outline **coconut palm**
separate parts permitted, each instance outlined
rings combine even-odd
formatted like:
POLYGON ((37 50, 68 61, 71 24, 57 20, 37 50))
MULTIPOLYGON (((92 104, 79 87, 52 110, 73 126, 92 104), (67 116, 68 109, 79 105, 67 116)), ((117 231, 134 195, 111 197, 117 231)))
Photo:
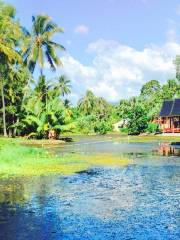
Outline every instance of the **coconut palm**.
POLYGON ((66 109, 69 109, 71 107, 71 103, 69 99, 65 99, 64 101, 64 105, 66 109))
POLYGON ((32 16, 32 23, 33 23, 31 32, 30 32, 23 28, 24 34, 26 35, 26 39, 25 44, 23 48, 23 56, 24 62, 28 67, 32 74, 38 62, 41 74, 42 76, 45 62, 45 57, 48 62, 52 70, 55 70, 57 66, 61 65, 62 64, 56 52, 57 49, 61 50, 65 50, 65 49, 61 44, 57 43, 52 40, 54 34, 63 32, 63 29, 58 27, 51 19, 49 16, 45 15, 37 15, 36 17, 32 16))
POLYGON ((100 97, 96 99, 96 103, 95 112, 97 118, 100 119, 104 118, 108 118, 110 113, 110 106, 106 100, 104 98, 100 97))
POLYGON ((65 75, 61 75, 63 76, 58 77, 58 83, 56 87, 57 88, 60 90, 62 96, 65 97, 63 96, 67 95, 71 93, 71 87, 72 87, 70 83, 71 82, 65 75))
POLYGON ((92 92, 93 91, 89 91, 89 89, 86 93, 86 95, 82 98, 80 100, 78 104, 78 108, 80 111, 81 112, 85 114, 85 115, 89 115, 92 114, 92 113, 95 108, 96 104, 96 98, 92 92))
POLYGON ((4 5, 1 1, 0 6, 0 60, 1 64, 0 69, 0 75, 1 93, 2 101, 3 121, 3 128, 4 136, 7 136, 6 123, 6 110, 4 92, 4 82, 7 77, 5 74, 7 75, 9 66, 17 62, 21 62, 21 58, 17 50, 17 42, 21 35, 20 30, 18 23, 14 21, 15 11, 15 9, 9 5, 4 5))

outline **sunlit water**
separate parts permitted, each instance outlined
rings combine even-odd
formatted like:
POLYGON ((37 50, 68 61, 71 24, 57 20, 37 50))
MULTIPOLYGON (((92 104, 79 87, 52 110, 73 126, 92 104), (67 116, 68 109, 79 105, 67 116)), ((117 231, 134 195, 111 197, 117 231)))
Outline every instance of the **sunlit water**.
POLYGON ((124 155, 132 159, 132 163, 126 167, 95 166, 91 169, 68 176, 38 177, 30 179, 15 179, 1 180, 0 185, 0 240, 44 240, 48 239, 57 240, 114 240, 119 239, 156 240, 173 240, 180 239, 180 149, 178 145, 171 148, 167 147, 166 144, 152 143, 121 143, 112 138, 104 142, 104 139, 80 139, 79 142, 67 144, 65 147, 51 149, 60 155, 69 152, 81 153, 90 155, 93 154, 110 153, 116 155, 124 155))

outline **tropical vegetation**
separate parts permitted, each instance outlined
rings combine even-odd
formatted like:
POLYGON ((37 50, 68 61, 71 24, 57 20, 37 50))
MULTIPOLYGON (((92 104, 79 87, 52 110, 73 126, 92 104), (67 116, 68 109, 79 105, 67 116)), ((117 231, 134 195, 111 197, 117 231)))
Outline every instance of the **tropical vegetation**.
POLYGON ((60 65, 62 68, 61 53, 66 50, 62 44, 54 40, 55 34, 63 34, 63 28, 59 27, 49 16, 45 15, 32 16, 32 26, 29 30, 22 26, 16 16, 16 11, 14 7, 5 3, 0 0, 0 59, 1 63, 0 68, 0 134, 7 136, 23 136, 40 139, 45 138, 59 138, 63 133, 103 134, 113 131, 113 124, 122 120, 121 132, 131 134, 138 134, 146 132, 151 133, 159 131, 158 125, 152 121, 158 114, 164 99, 170 99, 180 96, 180 58, 178 55, 174 62, 176 69, 176 77, 162 84, 157 80, 151 80, 144 84, 141 89, 139 95, 128 99, 122 99, 117 103, 111 104, 101 97, 97 96, 89 89, 82 98, 74 106, 69 99, 69 95, 71 92, 71 79, 64 75, 55 76, 54 73, 60 65), (49 65, 52 71, 52 78, 48 79, 46 75, 45 66, 49 65))

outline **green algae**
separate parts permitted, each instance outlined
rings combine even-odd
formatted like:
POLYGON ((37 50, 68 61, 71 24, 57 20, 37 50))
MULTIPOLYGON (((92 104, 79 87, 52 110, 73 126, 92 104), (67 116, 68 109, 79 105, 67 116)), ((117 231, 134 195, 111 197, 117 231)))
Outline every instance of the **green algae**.
POLYGON ((52 174, 61 174, 66 175, 73 174, 74 172, 83 170, 87 168, 87 164, 82 161, 78 163, 78 156, 72 155, 61 157, 56 156, 50 153, 46 150, 42 148, 29 147, 25 146, 21 146, 18 141, 14 140, 8 141, 4 139, 0 141, 0 177, 3 178, 11 176, 36 176, 52 174))
POLYGON ((21 146, 21 141, 17 140, 9 139, 0 139, 0 178, 5 178, 15 176, 15 177, 22 176, 26 177, 48 175, 54 174, 65 175, 70 175, 87 169, 91 167, 96 165, 113 166, 123 166, 129 164, 129 160, 118 156, 114 156, 110 154, 104 154, 88 156, 81 154, 66 154, 62 156, 58 156, 48 151, 47 149, 27 146, 21 146))

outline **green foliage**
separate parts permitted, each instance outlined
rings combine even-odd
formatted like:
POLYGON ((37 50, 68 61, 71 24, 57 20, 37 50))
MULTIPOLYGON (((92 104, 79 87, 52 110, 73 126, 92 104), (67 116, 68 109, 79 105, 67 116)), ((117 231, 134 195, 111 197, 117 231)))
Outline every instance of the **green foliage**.
POLYGON ((161 91, 161 87, 160 83, 156 80, 152 80, 148 82, 142 86, 140 95, 144 97, 145 98, 147 98, 153 96, 155 94, 159 93, 161 91))
POLYGON ((85 133, 83 134, 88 134, 92 132, 93 130, 93 122, 95 121, 95 117, 92 115, 88 115, 90 116, 84 116, 78 117, 76 127, 77 125, 77 131, 80 132, 85 133))
POLYGON ((21 122, 20 127, 23 132, 27 134, 32 134, 32 132, 36 133, 37 137, 40 138, 47 137, 50 130, 56 130, 57 133, 59 133, 65 128, 61 127, 66 123, 66 113, 64 105, 62 100, 60 100, 59 95, 56 90, 52 85, 46 83, 44 75, 39 78, 39 81, 30 95, 24 104, 24 108, 26 113, 21 122))
POLYGON ((0 137, 0 177, 7 178, 5 177, 30 176, 36 176, 56 174, 60 174, 64 175, 73 174, 76 172, 84 170, 88 168, 89 164, 81 160, 79 155, 71 155, 60 157, 54 155, 48 152, 42 148, 24 146, 20 145, 20 143, 15 140, 10 140, 6 141, 0 137))
POLYGON ((77 124, 79 132, 80 131, 84 133, 91 133, 96 132, 94 133, 104 134, 108 132, 108 131, 112 131, 112 117, 113 107, 109 104, 108 104, 106 100, 100 97, 99 98, 94 95, 92 91, 87 91, 84 97, 80 99, 78 103, 76 116, 78 119, 77 124))
MULTIPOLYGON (((71 87, 71 81, 66 77, 68 76, 63 75, 61 77, 60 75, 57 79, 58 82, 57 83, 55 89, 58 91, 60 91, 60 93, 64 98, 64 96, 69 94, 71 93, 71 89, 72 85, 71 87)), ((67 104, 67 99, 66 102, 67 104)))
POLYGON ((131 109, 130 107, 128 114, 127 112, 127 116, 128 124, 127 122, 128 133, 131 134, 136 135, 141 133, 145 131, 148 125, 148 118, 147 113, 145 109, 139 102, 134 102, 136 103, 132 104, 131 109))
POLYGON ((126 127, 124 127, 120 129, 120 132, 124 134, 128 134, 128 128, 126 127))
POLYGON ((42 75, 42 70, 43 72, 45 57, 48 62, 52 70, 55 70, 57 66, 61 65, 62 64, 58 56, 56 51, 57 49, 61 50, 65 50, 65 49, 61 44, 54 42, 52 38, 53 38, 54 34, 63 32, 63 29, 58 27, 51 19, 49 16, 45 15, 38 15, 32 17, 32 28, 30 32, 24 28, 23 27, 24 33, 25 37, 26 36, 22 50, 23 55, 24 63, 28 66, 29 70, 33 73, 37 63, 38 63, 41 71, 41 75, 42 75))
POLYGON ((180 84, 180 55, 177 55, 174 61, 174 64, 176 68, 176 78, 180 84))
POLYGON ((55 129, 57 133, 64 131, 64 129, 71 129, 72 127, 69 122, 69 117, 65 108, 64 103, 60 98, 61 96, 70 93, 70 86, 69 81, 63 76, 59 78, 59 82, 56 82, 56 87, 46 81, 45 78, 42 74, 45 58, 47 59, 52 69, 55 70, 56 66, 61 64, 60 60, 57 55, 57 49, 64 50, 64 47, 60 44, 53 41, 53 37, 55 33, 63 32, 63 30, 54 23, 49 16, 43 15, 39 15, 32 18, 32 28, 29 33, 24 27, 20 27, 19 23, 15 18, 15 8, 0 1, 0 58, 1 62, 0 71, 0 79, 1 91, 0 95, 2 99, 2 103, 0 103, 0 108, 2 108, 3 118, 3 122, 0 121, 0 127, 2 130, 2 122, 5 136, 8 132, 9 135, 26 135, 35 136, 39 138, 47 137, 49 131, 55 129), (28 69, 33 73, 37 62, 41 70, 41 76, 34 88, 32 82, 32 77, 28 69), (68 127, 62 127, 67 124, 68 127))
POLYGON ((168 80, 166 84, 164 84, 162 88, 163 92, 163 99, 173 99, 175 97, 180 96, 180 85, 176 79, 172 79, 168 80))
POLYGON ((38 138, 47 138, 51 130, 55 131, 58 135, 64 132, 93 133, 104 134, 112 130, 113 123, 123 120, 125 123, 121 132, 126 131, 130 134, 138 134, 145 131, 150 132, 155 132, 155 127, 151 122, 158 114, 164 99, 171 99, 176 97, 180 97, 180 84, 179 79, 180 73, 180 59, 178 55, 174 62, 176 69, 176 78, 168 80, 166 83, 162 84, 157 80, 152 80, 144 84, 141 89, 139 96, 120 101, 116 106, 109 104, 104 98, 95 96, 93 92, 89 90, 86 92, 85 96, 80 99, 77 106, 73 106, 67 97, 71 92, 71 83, 67 76, 63 75, 52 79, 48 81, 43 74, 44 65, 47 60, 52 70, 56 70, 57 66, 62 65, 58 55, 58 50, 65 50, 63 46, 59 43, 54 41, 54 35, 57 33, 62 33, 63 29, 58 27, 48 15, 38 15, 32 18, 32 26, 30 32, 20 25, 19 21, 16 18, 16 11, 14 7, 1 1, 0 2, 0 95, 1 99, 0 104, 0 113, 2 116, 0 119, 0 132, 10 136, 14 136, 18 135, 22 136, 27 135, 38 138), (37 64, 40 70, 40 77, 37 81, 32 77, 37 64))
POLYGON ((158 125, 159 124, 155 123, 150 122, 150 124, 149 122, 146 130, 146 132, 151 133, 156 133, 158 129, 158 125))
POLYGON ((138 134, 146 131, 152 133, 156 132, 155 126, 151 124, 152 121, 159 113, 164 99, 172 99, 176 97, 180 96, 180 85, 177 79, 170 79, 163 86, 156 80, 152 80, 143 85, 141 89, 139 97, 132 98, 128 100, 121 100, 118 106, 116 107, 117 113, 120 119, 127 121, 127 127, 129 134, 138 134))
POLYGON ((97 122, 99 121, 95 122, 94 127, 94 132, 97 133, 102 134, 106 134, 108 132, 112 131, 112 126, 111 122, 103 121, 101 121, 97 122))

